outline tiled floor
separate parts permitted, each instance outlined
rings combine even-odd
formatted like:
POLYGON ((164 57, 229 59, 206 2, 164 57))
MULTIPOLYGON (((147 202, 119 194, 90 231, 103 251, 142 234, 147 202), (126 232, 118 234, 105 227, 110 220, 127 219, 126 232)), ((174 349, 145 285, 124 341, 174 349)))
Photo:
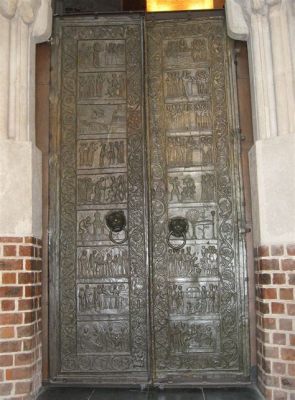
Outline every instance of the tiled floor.
POLYGON ((185 389, 178 389, 158 391, 154 390, 148 391, 109 389, 79 388, 47 388, 39 395, 38 400, 263 400, 263 398, 254 387, 250 387, 246 388, 239 388, 217 389, 208 388, 191 390, 185 389))

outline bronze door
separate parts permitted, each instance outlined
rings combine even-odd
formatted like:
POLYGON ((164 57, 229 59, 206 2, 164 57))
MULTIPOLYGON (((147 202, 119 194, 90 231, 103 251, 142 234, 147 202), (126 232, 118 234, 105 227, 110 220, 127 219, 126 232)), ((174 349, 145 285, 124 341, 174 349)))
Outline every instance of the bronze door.
POLYGON ((243 219, 239 170, 239 149, 236 139, 237 116, 235 109, 235 88, 230 55, 232 51, 226 32, 224 18, 162 20, 147 22, 147 59, 149 99, 149 111, 152 218, 152 288, 154 375, 156 381, 167 383, 225 383, 242 381, 248 378, 248 321, 246 297, 244 240, 238 229, 243 219), (171 224, 177 217, 186 224, 186 244, 182 232, 174 233, 171 224), (183 248, 176 251, 172 247, 180 247, 185 244, 183 248))
POLYGON ((56 21, 53 57, 51 168, 51 207, 50 252, 51 258, 50 321, 50 365, 52 381, 106 385, 161 384, 197 384, 201 381, 222 383, 248 380, 247 309, 246 305, 244 243, 237 230, 243 217, 240 205, 239 154, 232 134, 237 123, 234 110, 234 80, 230 74, 229 51, 223 17, 182 19, 173 16, 163 21, 144 21, 142 16, 111 16, 95 18, 67 18, 56 21))

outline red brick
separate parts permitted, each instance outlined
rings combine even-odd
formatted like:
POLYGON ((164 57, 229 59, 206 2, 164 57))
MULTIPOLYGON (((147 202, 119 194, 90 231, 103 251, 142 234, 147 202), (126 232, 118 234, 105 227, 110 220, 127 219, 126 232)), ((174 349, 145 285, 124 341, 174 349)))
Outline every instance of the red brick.
POLYGON ((284 374, 285 374, 286 369, 286 365, 285 363, 277 362, 273 362, 272 367, 273 365, 273 372, 279 374, 283 375, 284 374))
POLYGON ((6 257, 15 257, 16 255, 16 246, 14 245, 4 245, 3 248, 3 255, 6 257))
POLYGON ((271 305, 273 315, 274 314, 284 314, 285 310, 285 305, 283 303, 279 303, 273 302, 271 305))
POLYGON ((2 310, 5 311, 13 311, 15 308, 15 300, 2 300, 1 305, 2 310))
POLYGON ((295 244, 291 244, 287 245, 287 253, 288 255, 295 256, 295 244))
POLYGON ((0 243, 19 243, 23 242, 23 238, 21 237, 0 237, 0 243))
POLYGON ((271 362, 266 360, 263 357, 262 359, 261 366, 265 373, 270 373, 271 371, 271 362))
POLYGON ((290 334, 290 345, 295 346, 295 335, 290 334))
POLYGON ((31 325, 26 325, 18 327, 17 328, 17 337, 21 338, 24 337, 30 337, 34 335, 34 325, 30 324, 31 325))
POLYGON ((278 347, 270 346, 263 346, 263 349, 264 357, 269 358, 278 358, 279 356, 279 352, 278 347))
POLYGON ((279 329, 282 330, 288 331, 292 331, 292 320, 290 319, 280 319, 279 322, 279 329))
POLYGON ((280 288, 280 299, 287 300, 293 300, 293 289, 282 288, 281 290, 280 288))
POLYGON ((266 329, 276 329, 276 319, 272 318, 264 318, 263 321, 263 328, 266 329))
POLYGON ((4 271, 5 270, 21 270, 23 267, 23 260, 19 259, 0 259, 0 270, 4 271))
POLYGON ((16 282, 16 274, 14 273, 3 273, 2 276, 2 283, 5 284, 15 284, 16 282))
POLYGON ((268 257, 269 255, 269 247, 264 245, 263 246, 259 246, 258 249, 258 256, 261 257, 268 257))
POLYGON ((291 285, 295 285, 295 274, 289 274, 289 284, 291 285))
POLYGON ((279 260, 277 259, 261 259, 260 262, 260 270, 279 270, 279 260))
POLYGON ((24 272, 26 273, 19 273, 18 276, 18 283, 21 284, 33 284, 35 280, 34 277, 34 273, 28 272, 24 272))
POLYGON ((281 345, 285 345, 286 343, 286 335, 282 333, 273 333, 273 343, 276 344, 281 345))
MULTIPOLYGON (((5 383, 0 383, 0 390, 1 396, 7 396, 12 392, 13 384, 11 383, 7 383, 3 382, 5 383)), ((9 396, 9 400, 11 397, 9 396)))
POLYGON ((36 321, 36 312, 34 311, 30 312, 28 312, 24 313, 24 324, 28 324, 36 321))
POLYGON ((11 380, 20 380, 27 379, 32 377, 32 367, 20 367, 22 368, 18 368, 8 369, 6 371, 6 379, 10 381, 11 380))
MULTIPOLYGON (((286 400, 288 399, 288 395, 287 392, 286 392, 279 390, 274 390, 273 395, 273 400, 286 400)), ((272 398, 270 397, 266 397, 270 399, 272 398)))
POLYGON ((42 292, 41 284, 37 286, 26 286, 25 289, 25 296, 27 297, 31 297, 40 296, 42 292))
POLYGON ((295 349, 287 348, 282 348, 281 351, 281 356, 283 360, 291 361, 295 361, 295 349))
POLYGON ((288 390, 292 390, 292 392, 295 388, 295 379, 294 379, 287 377, 282 377, 281 379, 281 383, 283 388, 288 390))
POLYGON ((261 292, 261 298, 264 299, 276 299, 277 297, 277 290, 274 288, 262 288, 260 292, 261 292))
POLYGON ((295 376, 295 364, 289 364, 288 367, 288 375, 291 376, 295 376))
POLYGON ((22 342, 20 341, 8 341, 4 342, 0 342, 0 353, 7 353, 16 352, 20 351, 22 342))
POLYGON ((25 237, 24 240, 25 243, 36 244, 36 239, 35 237, 27 236, 29 237, 25 237))
POLYGON ((265 285, 270 284, 271 284, 271 276, 270 274, 262 273, 264 274, 259 274, 259 284, 265 285))
POLYGON ((281 261, 282 265, 282 269, 286 271, 294 271, 295 269, 295 259, 284 259, 281 261))
POLYGON ((273 284, 285 284, 286 280, 285 274, 283 273, 274 273, 273 276, 273 284))
POLYGON ((295 304, 287 304, 287 311, 288 315, 290 315, 295 316, 295 304))
POLYGON ((29 351, 33 349, 35 346, 36 348, 36 339, 35 337, 31 337, 33 338, 25 339, 23 341, 23 350, 25 351, 29 351))
POLYGON ((25 262, 25 266, 26 270, 32 270, 36 271, 37 270, 41 270, 42 268, 42 260, 26 260, 25 262))
POLYGON ((0 297, 22 297, 23 290, 22 287, 12 286, 7 286, 5 287, 0 287, 0 297))
POLYGON ((0 366, 3 367, 7 367, 12 365, 13 363, 13 356, 11 355, 0 355, 0 366))
POLYGON ((258 302, 258 306, 257 309, 259 309, 262 314, 268 314, 270 312, 269 305, 270 304, 266 303, 258 302))
POLYGON ((272 245, 271 248, 271 255, 274 256, 280 256, 284 254, 284 246, 282 245, 272 245))
POLYGON ((14 325, 21 324, 22 322, 22 314, 20 313, 2 313, 0 316, 0 325, 14 325))
POLYGON ((34 256, 34 248, 32 246, 28 245, 29 246, 24 246, 20 245, 19 248, 19 255, 23 257, 30 257, 34 256))
POLYGON ((26 353, 18 354, 15 355, 15 364, 16 366, 25 365, 29 365, 33 363, 34 359, 34 357, 32 353, 30 352, 26 353))
POLYGON ((31 392, 32 388, 32 382, 16 382, 15 387, 15 393, 18 394, 27 394, 31 392))
POLYGON ((24 299, 26 300, 21 299, 20 301, 19 299, 19 308, 20 312, 22 310, 32 310, 34 307, 34 300, 32 299, 24 299))
MULTIPOLYGON (((15 328, 10 326, 0 327, 0 338, 3 339, 7 339, 14 338, 15 334, 14 329, 15 328)), ((1 362, 0 365, 1 367, 1 362)))

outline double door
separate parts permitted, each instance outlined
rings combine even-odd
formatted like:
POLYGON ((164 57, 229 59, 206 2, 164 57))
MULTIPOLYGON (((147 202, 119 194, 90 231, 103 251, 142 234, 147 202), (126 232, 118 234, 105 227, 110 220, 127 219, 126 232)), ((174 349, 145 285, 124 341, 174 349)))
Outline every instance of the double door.
POLYGON ((50 229, 51 278, 50 295, 50 367, 52 380, 71 383, 91 383, 99 385, 168 384, 229 383, 247 381, 249 376, 248 353, 248 326, 244 244, 238 228, 242 222, 239 151, 234 133, 237 123, 235 100, 235 83, 232 71, 231 45, 226 37, 224 16, 201 17, 198 13, 187 16, 172 14, 164 17, 118 16, 68 18, 56 20, 52 64, 52 111, 50 229))

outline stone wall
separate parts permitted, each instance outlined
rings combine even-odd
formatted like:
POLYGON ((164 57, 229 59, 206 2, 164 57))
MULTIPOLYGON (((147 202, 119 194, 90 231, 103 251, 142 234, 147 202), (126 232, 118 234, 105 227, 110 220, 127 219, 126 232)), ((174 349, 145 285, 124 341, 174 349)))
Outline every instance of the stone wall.
POLYGON ((11 399, 16 400, 33 399, 41 386, 41 281, 42 254, 41 241, 31 237, 0 237, 0 301, 1 305, 0 314, 0 399, 11 399))

